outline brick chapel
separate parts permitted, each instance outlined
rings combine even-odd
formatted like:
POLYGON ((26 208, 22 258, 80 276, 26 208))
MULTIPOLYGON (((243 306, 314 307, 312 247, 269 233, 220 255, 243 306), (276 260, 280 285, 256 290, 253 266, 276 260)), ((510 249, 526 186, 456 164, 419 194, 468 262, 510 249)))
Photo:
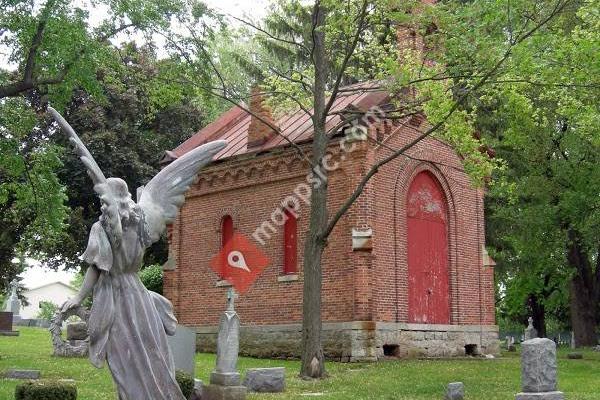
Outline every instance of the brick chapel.
MULTIPOLYGON (((449 145, 434 137, 428 137, 380 169, 331 234, 323 257, 323 346, 327 358, 345 361, 373 361, 388 356, 453 356, 469 354, 493 354, 498 352, 498 329, 495 323, 494 274, 491 260, 485 251, 483 190, 473 187, 457 153, 449 145)), ((250 109, 276 124, 285 138, 239 107, 233 107, 172 151, 167 151, 162 162, 168 162, 209 141, 223 139, 229 142, 190 189, 177 219, 169 231, 169 261, 165 264, 164 295, 172 301, 179 323, 196 329, 198 351, 215 351, 218 320, 225 308, 228 283, 208 266, 234 231, 248 237, 268 256, 270 262, 251 287, 235 303, 241 321, 240 354, 264 357, 296 357, 300 356, 303 278, 303 242, 308 229, 309 207, 303 204, 279 226, 273 222, 273 211, 307 179, 308 166, 288 142, 293 142, 310 154, 312 135, 312 120, 301 110, 275 118, 257 92, 251 97, 250 109)), ((428 123, 421 115, 400 120, 381 119, 369 126, 366 136, 353 138, 353 152, 341 154, 340 141, 347 140, 345 127, 332 139, 329 151, 340 164, 328 177, 330 210, 337 210, 373 163, 416 138, 428 123)), ((363 90, 347 91, 337 99, 333 111, 368 111, 375 106, 385 107, 390 101, 389 94, 364 83, 363 90)), ((328 118, 328 127, 339 125, 341 112, 328 118)))

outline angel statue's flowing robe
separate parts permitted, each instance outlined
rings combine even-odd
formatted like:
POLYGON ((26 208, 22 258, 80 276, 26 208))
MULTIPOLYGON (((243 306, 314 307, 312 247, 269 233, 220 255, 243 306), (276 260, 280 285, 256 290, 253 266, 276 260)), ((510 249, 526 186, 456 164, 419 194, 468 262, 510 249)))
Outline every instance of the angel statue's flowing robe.
MULTIPOLYGON (((116 384, 120 400, 185 400, 175 379, 174 363, 169 350, 166 334, 175 334, 176 322, 171 304, 166 298, 145 289, 137 274, 141 266, 145 249, 158 240, 168 224, 174 221, 180 208, 185 200, 185 194, 197 177, 201 168, 209 163, 217 153, 225 148, 229 142, 222 140, 212 141, 201 145, 178 157, 150 180, 142 191, 139 200, 131 217, 121 221, 118 207, 133 203, 125 182, 118 178, 106 178, 91 154, 73 129, 55 109, 48 107, 50 113, 65 132, 86 169, 103 204, 103 220, 111 233, 110 241, 102 222, 95 223, 91 229, 88 246, 82 258, 95 269, 93 288, 93 304, 88 324, 90 340, 90 361, 98 368, 106 361, 116 384)), ((81 298, 88 294, 92 278, 88 282, 87 275, 80 293, 81 298)), ((82 299, 67 301, 63 307, 72 306, 82 299)))
POLYGON ((117 249, 113 248, 101 223, 97 221, 92 227, 87 248, 83 256, 84 260, 99 270, 99 277, 94 287, 92 308, 89 323, 90 346, 89 355, 92 364, 100 368, 106 360, 115 382, 120 400, 185 400, 175 378, 174 364, 167 341, 167 335, 174 335, 177 323, 171 304, 166 298, 145 288, 138 275, 145 249, 152 243, 147 234, 143 216, 139 221, 124 225, 121 245, 117 249))

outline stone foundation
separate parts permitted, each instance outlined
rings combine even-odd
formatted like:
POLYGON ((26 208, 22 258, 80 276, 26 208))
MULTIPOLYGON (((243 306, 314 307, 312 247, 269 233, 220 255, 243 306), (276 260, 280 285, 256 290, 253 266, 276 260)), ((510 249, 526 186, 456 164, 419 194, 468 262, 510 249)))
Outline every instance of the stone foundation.
MULTIPOLYGON (((479 355, 486 354, 499 354, 498 326, 494 325, 434 325, 354 321, 356 322, 323 323, 323 343, 325 355, 328 359, 346 362, 361 361, 376 361, 387 356, 406 358, 413 357, 446 357, 465 356, 468 352, 479 355)), ((300 354, 301 324, 242 326, 240 334, 240 355, 268 358, 298 358, 300 354)), ((196 327, 197 336, 196 341, 197 352, 216 352, 217 327, 196 327)))

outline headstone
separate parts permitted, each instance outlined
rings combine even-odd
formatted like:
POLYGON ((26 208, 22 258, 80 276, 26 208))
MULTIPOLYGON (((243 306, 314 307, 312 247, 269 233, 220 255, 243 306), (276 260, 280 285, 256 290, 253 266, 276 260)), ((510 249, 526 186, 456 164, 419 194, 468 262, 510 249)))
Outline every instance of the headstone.
POLYGON ((581 353, 575 352, 571 352, 573 353, 568 353, 567 356, 568 359, 583 359, 583 354, 581 353))
POLYGON ((596 352, 600 352, 600 345, 597 345, 593 347, 592 350, 596 352))
POLYGON ((31 379, 35 380, 40 378, 40 370, 29 370, 13 369, 9 369, 5 374, 5 378, 10 379, 20 379, 31 380, 31 379))
POLYGON ((202 381, 198 379, 194 379, 194 387, 190 400, 202 400, 204 386, 202 381))
POLYGON ((557 376, 556 345, 552 340, 544 338, 537 338, 525 341, 521 345, 522 385, 522 393, 516 394, 516 400, 563 400, 564 396, 562 392, 557 391, 557 376))
POLYGON ((447 385, 446 393, 444 399, 447 400, 463 400, 465 392, 464 388, 464 384, 461 382, 452 382, 447 385))
POLYGON ((195 377, 195 364, 196 342, 196 334, 194 330, 182 325, 177 325, 175 335, 167 337, 168 342, 171 353, 174 359, 175 367, 176 370, 182 370, 195 377))
POLYGON ((515 340, 514 336, 508 336, 507 339, 507 351, 511 352, 515 352, 516 350, 515 344, 515 340))
POLYGON ((0 336, 18 336, 19 332, 13 330, 13 316, 12 312, 0 312, 0 336))
MULTIPOLYGON (((64 312, 58 310, 51 320, 49 330, 51 335, 53 348, 53 355, 60 357, 85 357, 88 355, 89 347, 89 338, 87 338, 87 327, 86 330, 86 339, 68 339, 69 334, 67 331, 67 340, 63 340, 61 334, 64 321, 73 315, 77 315, 83 321, 88 321, 89 313, 83 306, 77 306, 79 307, 72 308, 64 312)), ((73 332, 73 327, 71 334, 78 337, 81 333, 81 328, 78 333, 73 332)))
POLYGON ((263 392, 274 393, 283 392, 285 388, 285 367, 275 367, 273 368, 258 368, 250 369, 246 372, 246 376, 243 385, 251 392, 263 392))
POLYGON ((571 349, 576 349, 576 344, 574 331, 571 331, 571 335, 570 346, 571 349))
POLYGON ((10 288, 11 292, 9 297, 8 297, 4 311, 12 313, 13 323, 19 322, 21 318, 19 314, 20 310, 20 301, 17 294, 18 283, 17 279, 13 279, 10 284, 10 288))
POLYGON ((237 371, 237 363, 239 347, 239 337, 240 323, 239 318, 234 308, 235 293, 231 287, 228 291, 228 307, 220 319, 219 330, 217 338, 217 354, 216 367, 210 376, 210 384, 203 389, 203 400, 245 400, 247 388, 240 385, 240 375, 237 371))
POLYGON ((88 336, 87 323, 83 321, 79 322, 73 322, 67 324, 67 340, 85 340, 88 336))
POLYGON ((538 333, 536 329, 534 328, 533 323, 533 318, 529 316, 528 321, 528 326, 525 331, 524 336, 525 341, 536 338, 538 337, 538 333))

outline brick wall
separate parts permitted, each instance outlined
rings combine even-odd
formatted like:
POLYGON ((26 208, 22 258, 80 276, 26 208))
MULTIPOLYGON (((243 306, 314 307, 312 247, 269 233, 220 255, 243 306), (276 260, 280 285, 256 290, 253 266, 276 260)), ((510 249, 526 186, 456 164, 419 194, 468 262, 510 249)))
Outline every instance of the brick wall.
MULTIPOLYGON (((484 242, 483 219, 483 193, 472 186, 468 176, 463 170, 460 159, 450 147, 441 141, 430 137, 421 142, 408 151, 406 156, 399 157, 384 166, 374 178, 374 247, 372 259, 376 283, 375 310, 376 320, 391 322, 408 322, 408 277, 406 223, 406 201, 409 187, 413 179, 419 172, 427 171, 434 175, 442 187, 448 202, 449 275, 450 323, 470 325, 475 324, 491 325, 495 322, 493 268, 482 267, 481 252, 484 242)), ((397 149, 415 139, 419 134, 412 123, 401 126, 374 150, 378 159, 390 154, 390 148, 397 149)))
MULTIPOLYGON (((367 186, 363 194, 342 219, 331 235, 324 257, 323 306, 323 320, 329 322, 360 321, 407 322, 408 302, 405 229, 406 221, 404 204, 411 179, 422 170, 428 170, 437 177, 449 201, 449 235, 451 324, 494 324, 494 302, 493 269, 481 267, 481 247, 483 243, 483 199, 481 191, 473 189, 457 155, 441 141, 431 138, 419 144, 407 154, 414 158, 401 157, 384 166, 367 186), (352 251, 351 229, 372 227, 374 247, 372 251, 352 251)), ((235 230, 250 237, 258 225, 270 219, 270 214, 299 183, 305 182, 307 168, 292 149, 281 149, 265 154, 240 156, 215 164, 204 170, 198 182, 190 191, 177 221, 171 229, 170 253, 177 267, 174 271, 165 271, 164 293, 173 302, 179 322, 191 326, 215 326, 225 306, 226 288, 217 286, 218 277, 209 267, 209 261, 220 249, 220 219, 227 214, 233 217, 235 230)), ((237 309, 243 324, 250 325, 295 323, 301 321, 303 244, 308 224, 308 206, 302 203, 298 221, 298 281, 281 282, 277 279, 283 274, 283 226, 261 247, 272 261, 248 292, 237 301, 237 309)), ((356 142, 356 150, 346 156, 341 168, 331 174, 329 184, 329 207, 333 211, 347 198, 360 178, 375 160, 390 153, 386 147, 397 148, 416 137, 414 129, 407 125, 384 137, 385 146, 375 146, 370 142, 356 142)), ((333 143, 331 149, 339 161, 339 146, 333 143)))
MULTIPOLYGON (((165 271, 164 293, 174 303, 176 314, 181 323, 192 326, 213 325, 218 323, 218 318, 225 307, 226 287, 217 287, 218 277, 209 267, 209 261, 220 249, 220 220, 226 214, 233 216, 235 230, 250 238, 255 229, 264 221, 268 221, 273 210, 302 182, 306 182, 306 166, 292 150, 282 152, 244 160, 229 160, 206 169, 199 181, 190 191, 173 230, 170 251, 174 257, 177 267, 174 271, 165 271)), ((298 256, 299 272, 297 281, 279 282, 277 278, 283 275, 283 226, 261 247, 271 262, 247 293, 243 294, 236 304, 236 308, 244 324, 275 324, 301 321, 303 244, 308 225, 308 206, 302 203, 298 218, 298 256)), ((348 321, 353 319, 353 292, 345 289, 353 286, 352 264, 349 260, 351 248, 347 226, 347 218, 343 218, 332 234, 332 239, 325 252, 323 291, 323 318, 329 321, 348 321)), ((330 205, 339 205, 347 192, 347 170, 343 168, 330 176, 330 205)))

